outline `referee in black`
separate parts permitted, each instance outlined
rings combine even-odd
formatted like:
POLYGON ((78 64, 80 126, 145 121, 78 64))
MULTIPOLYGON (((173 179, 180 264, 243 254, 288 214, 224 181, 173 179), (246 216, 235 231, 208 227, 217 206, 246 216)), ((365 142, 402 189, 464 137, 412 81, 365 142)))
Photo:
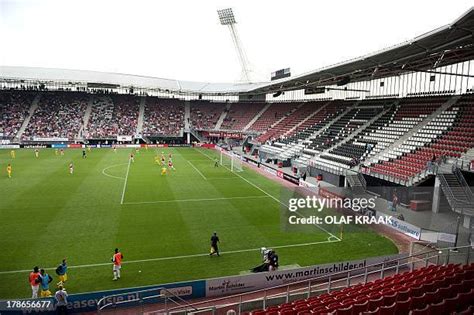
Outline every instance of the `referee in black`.
POLYGON ((220 256, 218 246, 219 241, 220 243, 219 237, 218 237, 216 232, 215 231, 211 237, 211 251, 210 256, 214 255, 215 253, 218 256, 220 256))

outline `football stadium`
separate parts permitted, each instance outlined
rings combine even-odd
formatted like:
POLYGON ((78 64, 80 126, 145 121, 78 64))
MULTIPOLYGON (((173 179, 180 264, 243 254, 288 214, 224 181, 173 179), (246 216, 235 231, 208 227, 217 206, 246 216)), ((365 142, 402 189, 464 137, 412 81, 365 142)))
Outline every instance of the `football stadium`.
MULTIPOLYGON (((266 3, 204 1, 200 4, 179 0, 179 4, 150 4, 145 1, 68 3, 0 0, 2 34, 7 45, 2 47, 0 71, 0 314, 158 314, 335 315, 474 314, 474 7, 461 1, 448 10, 425 1, 432 8, 386 22, 399 24, 385 30, 381 25, 341 17, 359 15, 328 10, 313 20, 304 19, 313 13, 303 11, 307 3, 278 3, 266 13, 266 3), (273 27, 313 50, 306 55, 278 40, 269 45, 273 27), (359 23, 368 30, 366 35, 340 37, 341 32, 359 30, 359 23), (276 59, 283 59, 270 71, 265 70, 276 59), (193 38, 193 26, 203 38, 193 38), (191 32, 184 40, 181 32, 191 32)), ((361 20, 373 15, 378 22, 388 13, 382 6, 361 4, 361 20)), ((323 11, 337 4, 320 4, 323 11)))

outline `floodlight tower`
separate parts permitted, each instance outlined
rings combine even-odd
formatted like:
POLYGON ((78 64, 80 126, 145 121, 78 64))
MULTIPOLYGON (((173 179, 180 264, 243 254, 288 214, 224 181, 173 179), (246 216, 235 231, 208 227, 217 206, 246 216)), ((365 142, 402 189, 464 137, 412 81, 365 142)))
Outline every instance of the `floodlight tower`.
POLYGON ((227 25, 230 31, 231 35, 233 41, 238 55, 242 70, 242 81, 246 82, 250 82, 251 80, 250 70, 249 63, 241 42, 239 38, 235 24, 236 24, 235 16, 234 16, 232 8, 225 8, 227 9, 217 10, 218 15, 221 25, 227 25))

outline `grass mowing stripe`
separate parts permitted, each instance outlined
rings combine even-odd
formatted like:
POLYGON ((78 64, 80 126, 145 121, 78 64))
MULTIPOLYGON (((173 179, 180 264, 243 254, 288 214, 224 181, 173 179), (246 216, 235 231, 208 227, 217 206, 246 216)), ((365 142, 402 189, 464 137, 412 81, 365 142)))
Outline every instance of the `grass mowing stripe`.
MULTIPOLYGON (((210 255, 207 253, 202 253, 198 254, 184 255, 169 257, 163 257, 144 259, 137 260, 123 261, 122 264, 133 264, 140 263, 161 261, 182 259, 198 257, 205 257, 210 255)), ((327 240, 324 241, 304 243, 284 245, 274 246, 269 246, 269 248, 276 249, 310 246, 320 244, 324 244, 337 242, 339 241, 333 241, 327 240)), ((75 269, 93 267, 110 266, 112 265, 111 261, 106 263, 88 264, 73 266, 68 266, 68 269, 75 269)), ((262 248, 250 248, 247 249, 227 251, 219 252, 222 254, 234 254, 259 251, 262 248)), ((12 274, 17 273, 30 272, 32 269, 25 269, 23 270, 1 271, 0 270, 0 274, 12 274)), ((57 268, 55 267, 42 268, 48 270, 54 270, 57 268)))
POLYGON ((207 179, 203 174, 202 172, 197 169, 194 165, 195 164, 192 164, 188 159, 187 161, 196 171, 197 172, 199 173, 204 180, 208 180, 207 179))
MULTIPOLYGON (((280 204, 286 207, 288 207, 288 205, 287 205, 282 202, 277 198, 265 191, 261 188, 248 180, 237 173, 235 173, 235 174, 246 182, 264 193, 273 199, 280 204)), ((336 236, 322 227, 316 224, 313 225, 327 233, 333 238, 339 241, 340 241, 340 238, 336 236)), ((199 150, 196 150, 205 156, 212 160, 212 159, 213 158, 199 150)), ((227 166, 223 165, 225 168, 232 172, 227 166)), ((299 215, 301 215, 297 212, 294 212, 299 215)))
POLYGON ((126 202, 123 204, 128 205, 151 204, 160 203, 164 203, 185 202, 194 202, 215 201, 230 200, 243 199, 247 199, 264 198, 268 198, 268 196, 264 195, 262 196, 248 196, 234 197, 212 198, 206 198, 198 199, 200 198, 192 199, 184 199, 178 200, 180 199, 166 200, 151 201, 135 202, 126 202))
POLYGON ((129 158, 127 169, 126 175, 123 188, 121 199, 121 204, 125 203, 124 202, 125 193, 128 179, 129 171, 130 169, 131 159, 129 158))

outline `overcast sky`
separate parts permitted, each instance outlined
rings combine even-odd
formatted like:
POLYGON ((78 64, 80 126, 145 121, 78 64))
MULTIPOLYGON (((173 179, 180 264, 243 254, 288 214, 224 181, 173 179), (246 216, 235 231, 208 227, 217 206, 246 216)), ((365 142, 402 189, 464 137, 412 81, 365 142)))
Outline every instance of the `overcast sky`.
POLYGON ((437 0, 394 0, 390 1, 362 0, 300 1, 274 0, 181 0, 155 1, 135 0, 0 0, 0 65, 29 66, 106 71, 184 80, 216 82, 232 82, 240 79, 240 67, 228 29, 219 24, 216 10, 228 7, 233 7, 241 40, 258 78, 268 80, 271 72, 281 68, 290 67, 293 74, 298 74, 356 57, 399 43, 452 22, 472 6, 472 0, 441 1, 437 0))

